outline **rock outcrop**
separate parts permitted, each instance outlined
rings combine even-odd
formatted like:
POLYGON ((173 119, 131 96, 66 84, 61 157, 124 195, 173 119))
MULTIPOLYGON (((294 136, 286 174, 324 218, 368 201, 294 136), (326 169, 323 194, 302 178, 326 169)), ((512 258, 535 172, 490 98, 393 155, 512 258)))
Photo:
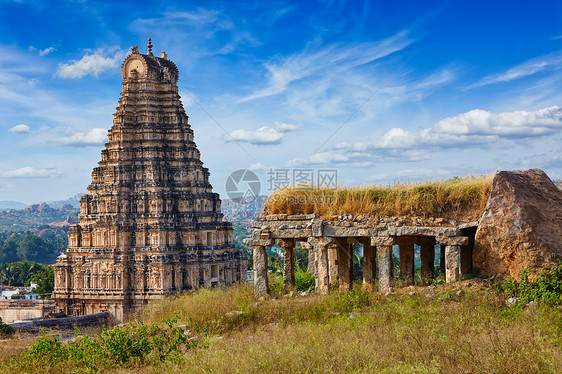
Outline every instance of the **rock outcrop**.
POLYGON ((495 175, 489 199, 476 234, 476 243, 473 255, 474 264, 482 273, 504 278, 510 275, 518 279, 523 269, 529 269, 530 276, 533 280, 543 267, 556 264, 556 258, 562 258, 562 193, 542 170, 533 169, 525 171, 500 171, 495 175))

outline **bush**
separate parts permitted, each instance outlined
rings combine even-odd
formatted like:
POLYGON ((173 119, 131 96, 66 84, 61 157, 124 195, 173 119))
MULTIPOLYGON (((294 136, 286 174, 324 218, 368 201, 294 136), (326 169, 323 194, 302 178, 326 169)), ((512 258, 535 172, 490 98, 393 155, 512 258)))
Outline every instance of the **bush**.
POLYGON ((510 297, 519 297, 523 301, 527 303, 531 301, 544 303, 550 305, 555 305, 562 304, 562 263, 550 270, 542 270, 534 282, 529 281, 528 270, 522 270, 519 283, 511 276, 503 283, 502 288, 510 297))
POLYGON ((177 318, 165 321, 165 328, 154 324, 150 325, 139 322, 131 322, 123 326, 118 326, 112 329, 105 329, 93 338, 83 335, 65 345, 55 337, 42 336, 31 346, 29 351, 22 353, 19 359, 13 359, 11 363, 13 369, 26 371, 40 368, 43 369, 57 367, 67 367, 85 368, 95 371, 105 371, 115 367, 127 367, 137 364, 141 364, 148 360, 156 362, 163 362, 169 360, 176 362, 181 361, 184 352, 197 346, 197 340, 190 340, 181 327, 174 327, 177 318))
POLYGON ((302 269, 297 264, 295 267, 295 286, 296 290, 301 291, 310 291, 314 289, 315 285, 315 280, 313 275, 309 273, 306 269, 302 269))
POLYGON ((0 319, 0 337, 7 337, 11 335, 15 332, 15 329, 10 325, 3 322, 1 318, 0 319))

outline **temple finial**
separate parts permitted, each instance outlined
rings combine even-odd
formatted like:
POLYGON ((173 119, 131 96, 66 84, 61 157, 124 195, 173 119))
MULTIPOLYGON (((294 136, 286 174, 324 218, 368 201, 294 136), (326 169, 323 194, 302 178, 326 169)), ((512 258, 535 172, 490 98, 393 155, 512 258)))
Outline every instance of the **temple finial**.
POLYGON ((151 37, 149 37, 148 40, 147 47, 148 51, 147 55, 152 56, 153 56, 152 49, 153 46, 151 42, 151 37))

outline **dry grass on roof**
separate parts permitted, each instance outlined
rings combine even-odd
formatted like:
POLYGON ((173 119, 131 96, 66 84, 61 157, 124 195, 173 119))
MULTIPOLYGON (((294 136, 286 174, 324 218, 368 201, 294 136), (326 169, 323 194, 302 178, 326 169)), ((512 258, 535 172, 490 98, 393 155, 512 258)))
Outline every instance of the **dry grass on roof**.
POLYGON ((348 214, 367 214, 380 217, 409 216, 459 218, 466 218, 479 219, 485 209, 490 193, 493 176, 482 176, 476 177, 454 178, 437 182, 397 183, 387 186, 367 186, 343 187, 335 189, 321 188, 304 188, 288 187, 277 191, 269 197, 264 208, 265 214, 307 214, 314 213, 323 218, 329 218, 335 215, 348 214))

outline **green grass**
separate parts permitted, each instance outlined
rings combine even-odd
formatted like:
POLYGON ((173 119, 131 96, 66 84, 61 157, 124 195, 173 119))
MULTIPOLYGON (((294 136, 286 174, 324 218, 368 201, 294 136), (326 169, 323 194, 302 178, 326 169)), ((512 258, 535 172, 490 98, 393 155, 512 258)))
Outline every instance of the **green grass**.
MULTIPOLYGON (((487 288, 474 279, 449 286, 417 287, 410 296, 411 289, 402 289, 387 297, 377 293, 364 293, 357 284, 349 294, 336 292, 326 296, 270 298, 262 302, 254 299, 251 285, 245 284, 223 289, 204 289, 157 302, 136 319, 145 326, 162 326, 163 321, 178 317, 177 323, 186 325, 191 335, 196 334, 200 343, 171 358, 119 361, 102 372, 135 373, 139 372, 158 373, 313 373, 335 372, 340 373, 438 373, 442 372, 511 373, 562 373, 562 312, 560 307, 539 303, 527 308, 522 302, 508 308, 504 300, 510 295, 496 288, 487 288)), ((89 367, 77 365, 66 359, 50 361, 44 360, 23 365, 15 358, 12 364, 3 364, 2 372, 60 372, 87 372, 89 367)), ((10 350, 9 343, 1 343, 0 358, 6 361, 10 350)), ((17 355, 23 349, 21 345, 11 350, 17 355)))

